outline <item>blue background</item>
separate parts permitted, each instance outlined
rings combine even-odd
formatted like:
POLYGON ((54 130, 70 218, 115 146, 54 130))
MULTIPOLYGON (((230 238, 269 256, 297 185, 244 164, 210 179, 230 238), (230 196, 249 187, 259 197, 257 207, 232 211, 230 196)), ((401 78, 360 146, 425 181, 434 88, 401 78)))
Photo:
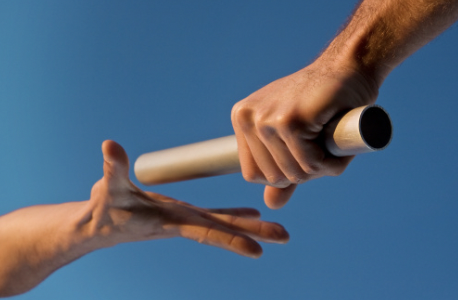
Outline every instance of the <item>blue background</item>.
MULTIPOLYGON (((235 103, 271 81, 294 72, 310 63, 334 35, 353 9, 354 1, 325 0, 321 1, 43 1, 0 1, 0 215, 30 205, 88 199, 91 187, 102 175, 101 142, 106 139, 116 140, 125 147, 132 162, 143 153, 231 134, 230 111, 235 103)), ((394 125, 394 139, 386 151, 358 156, 344 174, 336 178, 324 178, 302 185, 286 207, 278 211, 267 210, 262 201, 262 186, 246 183, 239 174, 158 186, 152 190, 204 207, 252 206, 261 210, 264 219, 282 223, 291 233, 291 241, 286 245, 264 245, 264 255, 257 261, 183 239, 176 239, 126 244, 95 252, 56 272, 37 288, 17 299, 419 299, 458 299, 458 175, 457 108, 458 30, 457 25, 416 53, 392 73, 381 90, 378 103, 390 112, 394 125)))

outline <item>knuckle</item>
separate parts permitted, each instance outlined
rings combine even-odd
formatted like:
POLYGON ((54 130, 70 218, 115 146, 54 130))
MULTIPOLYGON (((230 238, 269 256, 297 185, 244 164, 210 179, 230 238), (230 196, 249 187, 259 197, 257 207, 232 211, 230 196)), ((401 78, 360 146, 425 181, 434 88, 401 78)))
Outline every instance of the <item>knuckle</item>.
POLYGON ((269 185, 280 188, 287 187, 289 184, 289 182, 287 178, 282 174, 272 174, 267 176, 266 177, 266 178, 269 183, 269 185))
POLYGON ((314 162, 308 162, 304 167, 304 172, 308 174, 313 175, 319 174, 322 170, 321 164, 314 162))
POLYGON ((268 117, 262 110, 258 110, 256 113, 256 115, 254 117, 254 122, 258 128, 260 128, 266 126, 268 123, 268 117))
POLYGON ((267 139, 272 136, 277 135, 283 132, 287 133, 291 131, 291 126, 292 120, 289 115, 283 114, 275 115, 271 115, 262 111, 258 111, 255 117, 255 123, 257 128, 260 135, 261 136, 267 139))
POLYGON ((289 138, 296 138, 300 135, 298 133, 304 131, 302 130, 306 127, 302 125, 301 121, 296 118, 293 114, 284 114, 277 116, 275 123, 279 134, 284 137, 289 138))
POLYGON ((289 129, 294 121, 294 117, 290 114, 282 113, 284 114, 280 114, 275 117, 275 123, 278 128, 287 129, 289 129))
POLYGON ((242 173, 243 178, 247 181, 249 182, 256 183, 258 182, 261 176, 256 172, 253 170, 243 170, 242 173))
POLYGON ((292 174, 287 177, 290 182, 294 184, 299 184, 305 181, 306 179, 306 174, 292 174))
POLYGON ((239 101, 238 103, 237 103, 232 107, 231 114, 231 118, 233 122, 235 121, 237 116, 239 113, 239 112, 241 105, 239 101))
POLYGON ((252 116, 251 118, 252 113, 251 109, 246 106, 246 105, 240 103, 240 102, 236 104, 235 104, 231 112, 231 119, 233 124, 237 124, 243 128, 247 126, 247 124, 251 123, 252 116))

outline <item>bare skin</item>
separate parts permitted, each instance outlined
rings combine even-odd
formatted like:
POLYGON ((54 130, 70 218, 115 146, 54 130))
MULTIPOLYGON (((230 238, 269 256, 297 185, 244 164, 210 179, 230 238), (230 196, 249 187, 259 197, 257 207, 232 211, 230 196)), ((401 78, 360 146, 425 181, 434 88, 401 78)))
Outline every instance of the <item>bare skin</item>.
POLYGON ((98 249, 115 246, 120 243, 177 237, 183 237, 201 243, 218 247, 252 258, 258 258, 262 253, 262 249, 258 242, 286 243, 290 237, 281 225, 259 220, 260 215, 258 211, 250 208, 204 209, 155 193, 142 191, 131 182, 128 176, 129 164, 127 156, 122 147, 113 141, 105 141, 102 146, 104 158, 104 176, 93 186, 90 199, 86 201, 65 203, 56 205, 43 205, 24 208, 0 217, 0 297, 10 296, 24 293, 39 284, 54 271, 86 254, 98 249))
MULTIPOLYGON (((458 19, 458 0, 365 0, 358 7, 348 24, 312 64, 293 74, 273 82, 234 105, 232 120, 237 139, 243 176, 249 181, 268 185, 265 190, 265 203, 272 208, 280 208, 289 200, 297 184, 323 176, 341 174, 353 158, 335 158, 326 154, 316 141, 323 127, 336 115, 352 108, 375 102, 380 87, 387 75, 411 54, 441 33, 458 19)), ((124 150, 114 142, 108 141, 103 144, 104 160, 104 177, 93 186, 90 200, 85 201, 25 208, 0 217, 0 296, 10 296, 26 292, 38 284, 57 269, 92 251, 125 242, 175 237, 184 237, 251 257, 260 257, 262 249, 256 241, 286 243, 288 235, 281 225, 257 220, 259 214, 256 210, 244 208, 234 209, 205 210, 161 195, 141 191, 131 183, 128 177, 128 161, 124 150)))
POLYGON ((458 19, 458 0, 365 0, 358 6, 349 22, 315 61, 308 66, 288 76, 275 81, 255 92, 236 104, 232 111, 232 122, 237 140, 243 176, 247 181, 266 185, 264 199, 267 206, 274 209, 280 208, 287 203, 297 185, 322 176, 335 176, 341 174, 351 161, 352 157, 339 158, 328 155, 317 141, 325 125, 336 116, 355 107, 375 103, 379 89, 387 75, 407 57, 441 33, 458 19))

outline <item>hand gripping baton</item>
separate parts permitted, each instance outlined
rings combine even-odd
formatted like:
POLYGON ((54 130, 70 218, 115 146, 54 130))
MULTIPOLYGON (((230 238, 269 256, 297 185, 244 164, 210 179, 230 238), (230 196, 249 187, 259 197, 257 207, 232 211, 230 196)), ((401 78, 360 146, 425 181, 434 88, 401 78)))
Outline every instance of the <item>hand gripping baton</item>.
MULTIPOLYGON (((241 172, 235 135, 224 137, 182 146, 144 154, 135 161, 134 170, 137 178, 143 185, 153 185, 205 177, 241 172)), ((383 108, 377 105, 368 105, 351 110, 341 117, 331 121, 324 129, 324 143, 327 150, 332 155, 341 157, 382 150, 386 148, 392 139, 392 124, 389 116, 383 108)))

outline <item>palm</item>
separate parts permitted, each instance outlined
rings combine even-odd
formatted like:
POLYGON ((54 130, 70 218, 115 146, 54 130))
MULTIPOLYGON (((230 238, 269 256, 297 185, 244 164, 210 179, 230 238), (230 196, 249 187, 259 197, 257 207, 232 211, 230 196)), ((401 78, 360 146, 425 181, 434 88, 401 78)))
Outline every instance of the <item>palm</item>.
POLYGON ((115 243, 176 237, 182 237, 197 241, 201 243, 220 247, 246 256, 257 257, 261 255, 262 249, 256 241, 281 243, 285 243, 289 237, 287 233, 281 225, 258 220, 259 211, 249 208, 223 209, 202 209, 160 194, 142 191, 131 182, 128 177, 128 170, 129 166, 127 156, 121 146, 111 141, 106 141, 103 146, 103 151, 105 160, 104 169, 104 177, 94 185, 91 196, 91 203, 100 206, 99 211, 105 212, 104 221, 102 228, 107 227, 116 232, 116 239, 115 243))

